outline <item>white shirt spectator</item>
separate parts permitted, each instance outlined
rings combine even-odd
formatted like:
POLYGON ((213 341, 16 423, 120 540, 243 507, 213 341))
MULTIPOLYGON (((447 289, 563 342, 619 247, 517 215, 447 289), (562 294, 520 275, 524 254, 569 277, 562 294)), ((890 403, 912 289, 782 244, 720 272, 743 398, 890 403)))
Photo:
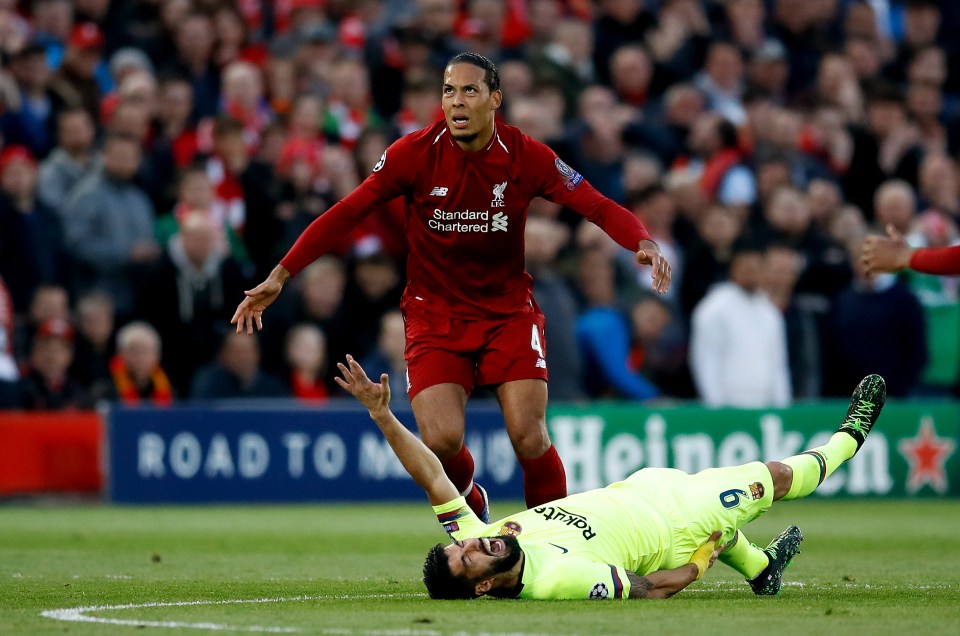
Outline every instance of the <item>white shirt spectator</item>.
POLYGON ((730 281, 714 286, 693 311, 690 345, 690 366, 699 395, 705 404, 712 407, 724 406, 750 408, 784 407, 790 405, 791 395, 785 324, 782 315, 762 291, 751 293, 730 281))

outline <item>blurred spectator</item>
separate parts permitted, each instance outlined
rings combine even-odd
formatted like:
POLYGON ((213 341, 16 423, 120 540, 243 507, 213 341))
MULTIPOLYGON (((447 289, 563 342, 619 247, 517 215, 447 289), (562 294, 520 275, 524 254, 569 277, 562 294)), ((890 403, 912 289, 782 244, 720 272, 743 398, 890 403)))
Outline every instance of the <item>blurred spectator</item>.
POLYGON ((124 326, 117 333, 117 354, 110 360, 110 370, 114 385, 115 399, 126 405, 148 403, 154 406, 168 406, 173 403, 175 395, 169 379, 161 366, 161 338, 157 331, 148 323, 141 321, 135 321, 124 326))
POLYGON ((17 382, 19 374, 14 348, 14 312, 11 298, 1 275, 0 278, 0 409, 7 408, 13 408, 17 406, 17 382))
MULTIPOLYGON (((344 293, 347 282, 346 269, 341 260, 332 255, 324 255, 307 267, 294 282, 296 293, 279 303, 275 330, 263 330, 265 358, 264 367, 271 370, 284 368, 280 353, 284 350, 283 341, 284 334, 295 325, 305 322, 313 323, 320 327, 327 338, 330 361, 342 361, 348 353, 352 353, 347 342, 346 334, 349 328, 348 318, 343 308, 344 293)), ((336 367, 326 379, 331 382, 336 367)))
POLYGON ((64 45, 68 40, 74 21, 74 3, 70 0, 36 0, 29 4, 34 28, 33 41, 42 45, 46 52, 48 63, 51 68, 56 68, 60 66, 64 52, 64 45))
POLYGON ((782 43, 774 39, 767 39, 757 48, 750 58, 747 70, 746 76, 750 84, 765 91, 773 102, 782 105, 788 102, 787 83, 789 75, 789 68, 786 50, 782 43))
POLYGON ((609 82, 610 76, 609 62, 614 51, 627 43, 643 41, 645 35, 657 25, 656 15, 646 10, 644 0, 600 0, 594 24, 594 64, 598 79, 605 83, 609 82))
POLYGON ((356 246, 352 261, 352 270, 344 294, 344 312, 351 317, 348 330, 342 335, 348 353, 362 359, 374 346, 377 341, 382 315, 392 309, 398 307, 403 288, 404 280, 395 261, 376 244, 367 245, 363 243, 356 246))
POLYGON ((335 139, 352 149, 364 128, 382 126, 383 122, 373 108, 368 70, 365 65, 355 60, 341 59, 332 66, 329 82, 330 91, 323 130, 330 137, 335 139))
MULTIPOLYGON (((911 269, 903 272, 901 278, 915 295, 923 308, 926 330, 927 363, 920 381, 919 394, 943 397, 951 396, 958 387, 960 376, 960 281, 955 277, 937 276, 919 273, 911 269)), ((960 233, 955 219, 938 211, 929 210, 920 215, 911 226, 913 230, 908 238, 912 248, 938 248, 960 244, 960 233)))
MULTIPOLYGON (((626 207, 638 217, 659 247, 664 257, 671 265, 673 276, 673 284, 662 298, 678 307, 678 301, 682 287, 684 263, 682 248, 674 237, 673 228, 677 216, 676 207, 672 199, 660 185, 656 183, 628 196, 626 207)), ((645 265, 637 265, 632 254, 629 264, 635 269, 638 286, 643 287, 647 281, 651 279, 651 268, 645 265)), ((618 257, 622 258, 626 252, 618 251, 618 257)))
POLYGON ((243 125, 245 141, 249 149, 254 149, 258 146, 261 132, 271 118, 271 112, 264 96, 263 82, 260 69, 246 61, 234 61, 224 68, 222 79, 222 112, 243 125))
MULTIPOLYGON (((588 395, 593 398, 612 397, 634 400, 647 400, 661 396, 659 389, 639 371, 642 364, 631 366, 633 336, 630 318, 619 305, 616 291, 615 270, 611 256, 600 250, 591 250, 580 254, 577 272, 578 286, 587 303, 587 309, 579 317, 576 324, 576 337, 584 363, 583 383, 588 395)), ((641 361, 644 349, 656 341, 669 319, 669 311, 656 299, 650 298, 647 302, 657 303, 660 310, 644 313, 641 337, 637 344, 641 361)))
POLYGON ((694 156, 686 162, 686 169, 699 180, 700 188, 707 200, 716 201, 726 206, 737 206, 746 209, 756 201, 756 181, 751 171, 746 167, 740 150, 737 131, 733 124, 721 116, 711 112, 701 115, 696 121, 690 133, 689 146, 694 156))
POLYGON ((270 167, 258 161, 251 160, 244 136, 244 128, 240 122, 229 117, 218 117, 213 126, 214 153, 206 160, 206 172, 215 190, 214 213, 222 217, 243 239, 249 255, 258 271, 268 271, 275 263, 274 247, 280 235, 281 228, 280 221, 275 214, 274 186, 270 167))
POLYGON ((102 168, 77 184, 65 205, 63 214, 67 247, 79 267, 76 273, 80 290, 102 285, 114 296, 118 314, 126 317, 133 310, 135 282, 143 267, 155 261, 161 253, 153 238, 154 211, 149 199, 132 181, 140 164, 141 150, 138 141, 128 137, 112 135, 105 141, 102 168))
MULTIPOLYGON (((310 323, 303 323, 293 327, 287 334, 285 352, 286 363, 289 369, 288 382, 291 394, 298 400, 312 403, 325 402, 329 397, 329 389, 325 381, 328 366, 326 337, 320 328, 310 323)), ((369 371, 372 377, 377 377, 373 371, 369 371)))
POLYGON ((784 245, 772 244, 766 249, 762 286, 772 302, 783 314, 786 332, 793 399, 814 399, 820 396, 822 383, 822 345, 820 331, 820 313, 802 296, 795 295, 794 290, 803 266, 802 256, 794 248, 784 245))
POLYGON ((235 398, 281 397, 288 394, 277 379, 261 370, 260 365, 260 345, 257 337, 246 334, 239 334, 229 330, 224 337, 215 361, 200 368, 193 379, 190 397, 195 400, 201 400, 235 398))
POLYGON ((917 211, 915 194, 911 185, 903 180, 896 179, 883 182, 876 190, 874 198, 874 206, 876 226, 882 230, 891 224, 899 232, 904 235, 909 234, 917 211))
POLYGON ((619 101, 635 107, 642 107, 648 103, 650 96, 650 87, 653 77, 653 64, 647 52, 643 47, 634 45, 626 45, 616 50, 611 57, 610 64, 611 85, 617 95, 619 101))
POLYGON ((75 353, 71 373, 90 395, 94 401, 107 398, 113 394, 113 380, 110 368, 110 362, 115 352, 114 334, 115 322, 114 304, 111 296, 104 291, 95 290, 79 298, 76 308, 76 324, 75 353))
POLYGON ((721 117, 736 126, 744 124, 747 117, 741 100, 744 87, 744 64, 739 50, 731 43, 716 40, 709 47, 703 69, 694 79, 696 85, 705 94, 709 108, 721 117))
POLYGON ((33 339, 40 324, 52 320, 70 321, 70 304, 68 292, 63 286, 45 283, 38 286, 34 292, 25 320, 15 322, 14 351, 19 363, 28 360, 32 347, 33 339))
POLYGON ((712 286, 726 280, 732 253, 732 247, 741 231, 741 225, 735 215, 722 206, 714 205, 707 210, 697 226, 697 238, 688 245, 684 260, 684 274, 681 283, 681 306, 685 316, 689 316, 712 286))
POLYGON ((38 198, 62 217, 64 205, 75 185, 88 175, 100 169, 100 154, 94 147, 95 125, 88 112, 81 108, 66 108, 60 112, 57 118, 57 145, 41 165, 38 180, 38 198))
POLYGON ((407 404, 407 379, 405 354, 405 332, 403 316, 399 310, 390 310, 383 314, 375 348, 366 355, 361 364, 371 378, 379 378, 381 373, 388 373, 390 380, 390 386, 393 397, 399 404, 407 404))
POLYGON ((570 234, 567 226, 558 221, 531 215, 526 222, 524 238, 526 269, 533 279, 534 296, 540 309, 551 326, 550 339, 547 345, 549 352, 549 393, 552 399, 563 401, 579 400, 585 397, 582 385, 582 362, 575 336, 575 328, 578 312, 576 297, 568 282, 557 269, 557 258, 560 251, 569 242, 570 234))
MULTIPOLYGON (((926 330, 922 308, 913 293, 892 274, 867 275, 859 258, 853 257, 852 262, 855 276, 851 284, 838 295, 835 300, 826 335, 824 396, 840 396, 848 394, 851 378, 873 373, 881 374, 887 382, 888 396, 906 397, 916 389, 927 358, 926 347, 926 330)), ((851 255, 857 254, 861 241, 855 241, 850 248, 851 255)))
POLYGON ((919 177, 919 196, 923 203, 923 207, 929 207, 950 215, 956 218, 960 218, 960 179, 957 172, 957 165, 951 157, 941 153, 928 153, 921 162, 919 177))
POLYGON ((191 113, 193 109, 193 86, 184 76, 170 74, 161 79, 159 89, 159 107, 158 111, 159 133, 170 146, 175 167, 184 168, 192 162, 198 152, 198 141, 196 128, 191 121, 191 113))
POLYGON ((17 108, 10 108, 0 114, 0 130, 7 144, 25 146, 34 156, 43 159, 54 145, 54 132, 56 97, 48 87, 50 72, 46 58, 46 51, 41 44, 30 44, 11 56, 9 68, 12 77, 15 81, 17 108))
POLYGON ((173 39, 175 47, 175 56, 159 58, 164 62, 163 71, 172 72, 188 78, 193 89, 193 120, 197 121, 204 117, 213 116, 218 110, 220 95, 220 72, 213 62, 215 38, 212 20, 202 13, 192 12, 179 17, 176 22, 169 25, 173 30, 173 39))
POLYGON ((186 211, 178 221, 179 230, 168 242, 161 257, 148 275, 138 299, 138 314, 151 322, 157 329, 163 342, 168 343, 168 353, 163 362, 178 393, 186 394, 194 371, 214 357, 220 336, 232 314, 234 299, 242 296, 250 281, 239 264, 222 247, 222 230, 205 210, 186 211))
POLYGON ((85 109, 95 121, 98 117, 100 107, 101 89, 96 77, 97 69, 102 60, 105 41, 103 34, 97 25, 91 22, 83 22, 76 25, 71 32, 61 66, 48 83, 54 97, 54 110, 77 107, 85 109))
POLYGON ((53 210, 37 200, 37 167, 28 149, 21 146, 9 146, 0 153, 0 274, 7 280, 15 311, 21 313, 25 311, 35 288, 41 283, 66 283, 67 268, 62 223, 53 210))
POLYGON ((876 185, 885 179, 898 178, 916 185, 922 152, 919 130, 908 120, 903 95, 894 87, 879 83, 869 93, 867 99, 867 127, 854 133, 854 149, 849 168, 844 177, 844 189, 848 200, 863 209, 872 212, 872 199, 876 185))
POLYGON ((805 196, 792 186, 784 186, 775 191, 765 206, 764 213, 765 228, 761 233, 765 240, 784 244, 797 250, 801 254, 803 265, 797 285, 797 292, 822 297, 827 303, 851 278, 850 265, 846 250, 834 243, 812 224, 811 212, 805 196))
POLYGON ((28 370, 20 381, 19 392, 20 407, 29 410, 59 410, 85 408, 89 407, 89 400, 79 383, 68 374, 73 357, 73 329, 66 320, 46 320, 39 325, 32 345, 28 370))
POLYGON ((791 401, 791 383, 785 323, 781 313, 760 287, 766 265, 764 253, 760 246, 742 240, 734 246, 730 264, 729 281, 714 286, 696 307, 692 315, 690 342, 690 367, 700 397, 706 405, 713 407, 726 406, 745 408, 787 407, 791 401))

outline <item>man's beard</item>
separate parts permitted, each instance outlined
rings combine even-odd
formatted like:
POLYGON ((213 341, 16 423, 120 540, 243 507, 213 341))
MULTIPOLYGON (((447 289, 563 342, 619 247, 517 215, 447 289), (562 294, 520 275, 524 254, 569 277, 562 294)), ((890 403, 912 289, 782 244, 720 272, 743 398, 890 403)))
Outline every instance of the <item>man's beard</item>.
POLYGON ((474 133, 470 133, 460 134, 452 133, 452 138, 456 141, 464 143, 469 143, 473 141, 479 137, 479 131, 474 133))
POLYGON ((491 564, 489 574, 486 576, 494 575, 506 572, 510 570, 519 562, 522 552, 518 541, 515 536, 503 535, 492 538, 499 538, 505 543, 506 553, 491 564))

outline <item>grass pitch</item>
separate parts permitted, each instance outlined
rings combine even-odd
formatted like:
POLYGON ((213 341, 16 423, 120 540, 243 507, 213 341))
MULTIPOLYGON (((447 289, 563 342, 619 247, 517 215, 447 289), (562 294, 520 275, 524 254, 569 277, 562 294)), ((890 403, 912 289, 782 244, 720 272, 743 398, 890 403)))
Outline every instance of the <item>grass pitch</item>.
MULTIPOLYGON (((789 523, 798 523, 805 535, 802 552, 785 574, 786 585, 778 597, 756 598, 733 571, 718 563, 702 580, 669 601, 543 602, 508 601, 440 602, 428 600, 419 581, 422 558, 429 546, 445 539, 426 504, 272 507, 204 507, 0 506, 0 633, 87 635, 245 633, 367 634, 409 636, 441 634, 716 634, 823 634, 875 636, 886 634, 960 634, 960 502, 801 501, 781 503, 745 529, 749 538, 762 546, 789 523)), ((493 513, 502 516, 519 507, 496 501, 493 513)))

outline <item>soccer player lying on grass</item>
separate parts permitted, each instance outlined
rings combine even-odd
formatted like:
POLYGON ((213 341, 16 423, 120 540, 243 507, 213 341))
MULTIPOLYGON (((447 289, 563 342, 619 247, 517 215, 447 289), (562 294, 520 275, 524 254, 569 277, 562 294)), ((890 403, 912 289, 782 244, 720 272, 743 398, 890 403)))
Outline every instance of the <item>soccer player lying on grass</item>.
POLYGON ((367 409, 409 474, 425 491, 441 523, 453 539, 452 544, 434 546, 427 555, 423 579, 431 597, 446 599, 490 596, 533 599, 668 598, 701 577, 717 557, 745 576, 756 595, 778 594, 782 584, 782 572, 798 551, 802 536, 798 527, 790 526, 763 551, 747 542, 739 528, 763 513, 776 501, 800 498, 810 494, 842 463, 855 455, 879 416, 887 394, 884 381, 878 374, 865 377, 855 389, 845 418, 827 444, 779 462, 755 462, 735 467, 710 469, 691 475, 677 469, 647 468, 607 487, 569 496, 507 517, 488 526, 478 519, 451 483, 436 456, 396 419, 389 408, 390 392, 386 373, 374 384, 351 356, 338 365, 343 377, 336 381, 367 409))

